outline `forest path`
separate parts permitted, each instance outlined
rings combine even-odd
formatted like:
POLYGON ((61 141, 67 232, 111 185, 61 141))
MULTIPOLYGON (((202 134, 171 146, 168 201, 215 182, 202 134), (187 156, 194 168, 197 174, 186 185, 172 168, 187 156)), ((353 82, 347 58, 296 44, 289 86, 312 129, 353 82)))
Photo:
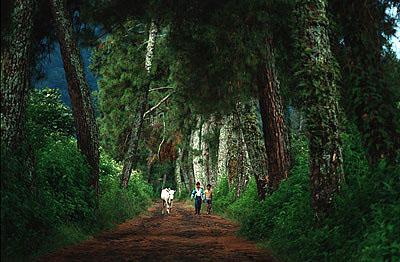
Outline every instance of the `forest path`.
POLYGON ((194 216, 194 208, 183 202, 175 202, 170 215, 161 215, 161 203, 154 204, 145 214, 121 224, 113 230, 101 234, 79 244, 65 248, 41 258, 40 261, 268 261, 276 261, 268 252, 259 248, 252 242, 243 239, 235 236, 239 226, 216 215, 208 215, 194 216))

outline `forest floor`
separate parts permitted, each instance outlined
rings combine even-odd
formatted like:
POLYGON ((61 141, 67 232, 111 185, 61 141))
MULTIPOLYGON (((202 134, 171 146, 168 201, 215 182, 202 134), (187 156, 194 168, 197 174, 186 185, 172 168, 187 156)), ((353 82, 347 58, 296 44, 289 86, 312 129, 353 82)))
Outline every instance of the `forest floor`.
MULTIPOLYGON (((237 236, 238 225, 219 216, 203 214, 199 216, 194 216, 194 208, 183 202, 175 202, 171 214, 167 215, 161 215, 161 204, 157 203, 150 207, 146 213, 136 218, 129 220, 110 231, 104 232, 79 244, 67 247, 43 257, 38 261, 267 261, 276 261, 268 251, 261 249, 254 243, 237 236)), ((201 209, 206 209, 204 204, 201 209)))

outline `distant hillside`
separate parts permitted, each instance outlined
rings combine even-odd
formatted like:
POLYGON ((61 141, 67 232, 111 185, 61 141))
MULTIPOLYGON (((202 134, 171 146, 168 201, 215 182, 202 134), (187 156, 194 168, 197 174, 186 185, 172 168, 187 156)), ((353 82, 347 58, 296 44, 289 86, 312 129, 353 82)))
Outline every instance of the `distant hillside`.
MULTIPOLYGON (((40 62, 43 68, 44 74, 44 78, 38 80, 34 80, 33 84, 35 88, 42 88, 47 87, 60 89, 62 96, 62 100, 66 105, 70 106, 70 99, 68 94, 67 85, 60 49, 57 43, 54 50, 40 62)), ((83 48, 81 51, 81 55, 83 60, 85 71, 86 77, 91 90, 98 90, 96 79, 95 77, 88 67, 90 64, 91 50, 87 48, 83 48)))

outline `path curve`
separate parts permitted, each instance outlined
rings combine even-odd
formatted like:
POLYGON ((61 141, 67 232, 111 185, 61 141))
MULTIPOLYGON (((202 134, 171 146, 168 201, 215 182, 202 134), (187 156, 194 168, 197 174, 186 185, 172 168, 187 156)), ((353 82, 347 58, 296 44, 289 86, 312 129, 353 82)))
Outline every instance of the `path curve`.
POLYGON ((253 242, 235 236, 239 226, 216 215, 205 215, 197 216, 193 215, 193 208, 182 202, 176 202, 170 215, 161 215, 160 204, 153 205, 145 214, 121 224, 113 230, 101 234, 79 244, 65 248, 41 258, 39 261, 164 261, 264 261, 269 262, 276 261, 268 252, 257 247, 253 242))

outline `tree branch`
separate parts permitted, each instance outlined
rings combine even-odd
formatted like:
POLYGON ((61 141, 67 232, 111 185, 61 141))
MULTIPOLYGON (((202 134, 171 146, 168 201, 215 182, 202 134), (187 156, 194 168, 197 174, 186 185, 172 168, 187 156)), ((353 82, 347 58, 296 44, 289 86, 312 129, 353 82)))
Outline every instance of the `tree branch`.
POLYGON ((151 108, 143 114, 143 118, 144 118, 149 114, 151 113, 156 109, 170 97, 174 92, 174 91, 172 92, 159 101, 156 105, 151 108))
POLYGON ((149 92, 161 90, 166 89, 174 89, 174 87, 157 87, 159 88, 154 88, 149 90, 149 92))

